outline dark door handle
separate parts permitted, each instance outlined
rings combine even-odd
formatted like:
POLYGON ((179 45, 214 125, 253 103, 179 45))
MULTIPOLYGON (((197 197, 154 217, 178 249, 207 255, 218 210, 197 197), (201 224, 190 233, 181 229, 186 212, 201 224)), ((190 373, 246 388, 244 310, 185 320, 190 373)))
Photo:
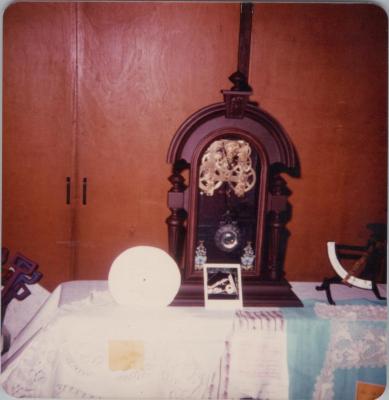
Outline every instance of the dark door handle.
POLYGON ((85 176, 83 179, 83 183, 82 200, 82 204, 85 205, 87 204, 87 179, 85 176))
POLYGON ((71 179, 70 177, 66 177, 66 204, 69 205, 71 200, 70 198, 71 196, 71 179))

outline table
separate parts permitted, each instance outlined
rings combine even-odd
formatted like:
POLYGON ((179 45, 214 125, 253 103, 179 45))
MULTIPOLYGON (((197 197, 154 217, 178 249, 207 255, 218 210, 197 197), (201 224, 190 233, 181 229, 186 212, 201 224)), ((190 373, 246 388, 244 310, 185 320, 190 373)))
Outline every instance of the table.
MULTIPOLYGON (((160 311, 141 312, 116 305, 108 292, 106 281, 75 281, 61 284, 50 296, 35 316, 13 341, 10 351, 2 357, 1 383, 5 390, 14 397, 99 398, 156 399, 175 398, 201 399, 261 398, 301 400, 308 399, 354 399, 355 380, 385 384, 386 346, 386 302, 377 301, 370 291, 342 286, 333 287, 333 296, 338 305, 333 307, 326 303, 325 293, 313 290, 318 283, 292 283, 293 290, 304 303, 304 308, 247 308, 235 311, 206 310, 202 308, 170 308, 160 311), (109 363, 113 347, 119 343, 127 349, 142 349, 138 355, 142 365, 133 366, 126 370, 112 370, 109 363)), ((386 291, 385 286, 380 286, 381 293, 386 291)))

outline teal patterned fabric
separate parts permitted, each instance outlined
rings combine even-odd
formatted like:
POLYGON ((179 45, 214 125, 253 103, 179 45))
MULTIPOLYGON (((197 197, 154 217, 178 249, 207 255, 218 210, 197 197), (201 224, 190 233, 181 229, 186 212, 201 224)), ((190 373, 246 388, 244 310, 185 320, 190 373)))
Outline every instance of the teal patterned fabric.
POLYGON ((356 300, 352 301, 337 302, 337 306, 330 306, 325 303, 312 300, 304 301, 304 309, 284 309, 283 313, 287 323, 287 340, 289 383, 289 400, 355 400, 355 385, 358 380, 378 384, 386 384, 386 303, 381 301, 356 300))

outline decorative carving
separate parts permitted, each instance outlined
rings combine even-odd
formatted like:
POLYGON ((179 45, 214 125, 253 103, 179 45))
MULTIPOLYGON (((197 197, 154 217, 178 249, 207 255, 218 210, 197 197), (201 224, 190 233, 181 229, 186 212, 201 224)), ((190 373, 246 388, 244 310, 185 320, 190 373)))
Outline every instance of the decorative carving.
POLYGON ((223 90, 222 92, 223 94, 226 108, 225 111, 227 118, 236 119, 242 119, 245 115, 246 106, 247 106, 251 92, 238 91, 232 90, 223 90))
POLYGON ((229 118, 242 119, 244 116, 246 107, 249 101, 249 97, 252 93, 252 90, 247 81, 247 77, 238 70, 229 77, 229 80, 233 83, 233 87, 229 90, 223 90, 224 101, 226 105, 226 117, 229 118))
POLYGON ((234 192, 237 197, 243 197, 245 193, 252 189, 256 182, 256 175, 252 166, 250 145, 245 140, 229 140, 223 139, 212 142, 205 152, 201 160, 199 176, 199 187, 202 192, 209 196, 213 196, 215 191, 221 187, 224 182, 227 182, 230 187, 234 192))

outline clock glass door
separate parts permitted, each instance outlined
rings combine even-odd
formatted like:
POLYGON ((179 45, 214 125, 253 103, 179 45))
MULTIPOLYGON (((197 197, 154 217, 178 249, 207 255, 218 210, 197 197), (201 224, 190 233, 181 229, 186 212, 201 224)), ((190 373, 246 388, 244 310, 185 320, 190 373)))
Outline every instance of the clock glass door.
POLYGON ((255 266, 255 250, 257 243, 258 204, 260 167, 258 154, 249 142, 235 137, 224 137, 213 141, 206 147, 199 159, 197 196, 198 202, 197 216, 196 241, 194 255, 194 271, 200 271, 204 263, 228 263, 241 264, 243 271, 253 271, 255 266))

